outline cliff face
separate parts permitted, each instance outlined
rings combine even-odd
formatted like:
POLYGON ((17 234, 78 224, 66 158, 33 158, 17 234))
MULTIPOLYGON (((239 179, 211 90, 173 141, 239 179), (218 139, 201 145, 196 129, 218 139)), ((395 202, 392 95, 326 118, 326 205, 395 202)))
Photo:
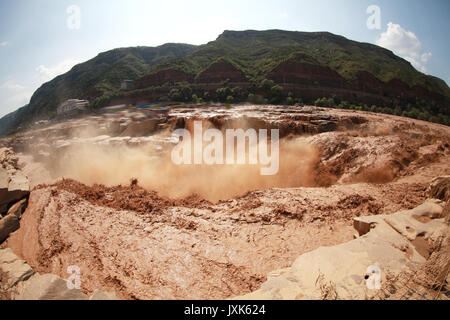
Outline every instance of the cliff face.
POLYGON ((212 64, 205 70, 198 75, 196 79, 196 83, 217 83, 222 82, 228 79, 232 82, 239 83, 244 83, 248 81, 243 72, 235 67, 234 65, 223 59, 221 59, 216 62, 212 64))
POLYGON ((396 79, 392 79, 394 80, 391 80, 385 85, 384 90, 385 94, 392 97, 403 97, 408 96, 409 90, 409 86, 400 80, 396 79))
POLYGON ((237 68, 231 63, 223 59, 220 59, 212 64, 202 72, 198 74, 196 78, 190 74, 176 69, 166 69, 145 76, 136 80, 135 85, 136 89, 141 89, 156 86, 160 86, 166 83, 173 85, 177 83, 184 82, 201 85, 199 89, 207 89, 219 87, 218 85, 227 80, 233 83, 241 83, 243 84, 248 83, 248 80, 243 72, 237 68))
MULTIPOLYGON (((380 80, 367 71, 358 72, 355 79, 347 80, 338 73, 330 68, 313 62, 290 59, 282 62, 266 74, 266 78, 272 80, 276 83, 282 85, 286 93, 290 91, 306 100, 313 100, 319 97, 326 97, 333 96, 341 100, 362 102, 367 104, 384 105, 402 101, 431 100, 445 102, 445 97, 417 85, 411 87, 399 79, 393 79, 386 83, 380 80)), ((135 84, 137 89, 160 86, 168 82, 171 86, 181 82, 188 82, 194 90, 200 93, 204 91, 214 91, 223 86, 223 82, 228 79, 231 83, 235 83, 244 89, 252 85, 244 73, 227 60, 221 58, 196 76, 174 69, 166 69, 145 76, 137 80, 135 84)), ((161 89, 150 94, 135 95, 113 101, 117 103, 135 103, 141 101, 154 101, 168 93, 168 89, 161 89)))
POLYGON ((356 79, 346 86, 357 91, 361 91, 366 93, 370 93, 379 95, 383 95, 384 83, 379 80, 370 73, 365 71, 361 71, 363 72, 359 72, 356 79))
POLYGON ((407 100, 414 101, 418 99, 426 100, 431 99, 436 101, 445 102, 445 97, 417 85, 411 87, 399 79, 393 79, 386 83, 381 81, 369 72, 364 71, 358 72, 356 79, 348 81, 341 76, 329 67, 289 60, 281 63, 267 74, 267 78, 272 80, 290 90, 298 93, 308 98, 320 95, 327 96, 333 95, 342 99, 349 100, 356 99, 366 103, 379 103, 385 101, 407 100))
POLYGON ((296 62, 296 61, 289 60, 281 63, 271 71, 268 73, 267 78, 273 80, 277 83, 283 84, 284 83, 290 83, 307 86, 312 85, 336 88, 342 88, 345 82, 344 78, 342 77, 336 72, 327 67, 305 63, 296 62))
POLYGON ((189 82, 189 83, 193 81, 193 76, 190 75, 182 71, 177 70, 173 69, 168 69, 166 70, 162 70, 152 74, 147 75, 137 80, 136 81, 135 85, 137 89, 140 89, 148 87, 161 85, 165 83, 173 84, 179 82, 189 82))
POLYGON ((437 93, 432 92, 420 86, 416 85, 411 87, 402 81, 398 79, 394 79, 386 83, 383 83, 383 95, 390 98, 397 99, 406 99, 410 101, 414 101, 418 99, 423 100, 434 100, 434 101, 446 104, 448 101, 445 97, 437 93))

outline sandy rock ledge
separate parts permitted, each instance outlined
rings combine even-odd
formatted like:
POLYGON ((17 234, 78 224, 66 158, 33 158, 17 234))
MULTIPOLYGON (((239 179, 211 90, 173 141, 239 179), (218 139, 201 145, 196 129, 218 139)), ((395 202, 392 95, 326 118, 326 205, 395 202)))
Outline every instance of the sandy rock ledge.
MULTIPOLYGON (((417 270, 421 265, 425 264, 431 253, 429 249, 430 244, 441 239, 448 243, 449 233, 449 225, 444 221, 443 210, 445 203, 440 200, 430 199, 423 204, 411 210, 402 211, 389 215, 381 215, 360 217, 354 218, 354 226, 360 235, 357 239, 332 247, 321 247, 315 250, 299 256, 290 268, 275 271, 270 273, 260 289, 252 293, 234 298, 239 299, 257 300, 264 299, 272 300, 313 299, 370 299, 379 296, 380 291, 365 285, 371 270, 381 270, 381 283, 385 283, 388 275, 397 275, 404 274, 410 270, 417 270)), ((444 254, 448 264, 449 253, 446 247, 444 254)))
POLYGON ((80 290, 76 289, 69 289, 65 280, 53 274, 38 274, 24 261, 20 259, 8 248, 0 248, 0 299, 23 300, 114 300, 118 300, 114 293, 106 292, 95 290, 91 297, 87 295, 80 290))

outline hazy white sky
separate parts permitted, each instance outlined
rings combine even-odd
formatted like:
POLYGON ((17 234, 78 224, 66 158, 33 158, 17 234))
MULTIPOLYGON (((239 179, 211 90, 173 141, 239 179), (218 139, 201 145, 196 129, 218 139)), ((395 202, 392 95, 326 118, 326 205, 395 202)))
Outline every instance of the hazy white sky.
POLYGON ((215 39, 225 30, 240 30, 253 29, 257 30, 278 29, 302 31, 328 31, 354 40, 373 43, 389 48, 409 61, 420 71, 437 76, 450 83, 450 65, 448 58, 450 43, 448 34, 450 1, 446 0, 393 0, 280 0, 276 1, 252 0, 229 0, 225 1, 205 0, 168 0, 164 1, 142 0, 16 0, 12 1, 0 1, 0 117, 28 103, 33 92, 43 83, 68 70, 77 63, 85 61, 104 51, 119 47, 136 46, 154 46, 169 42, 181 42, 195 44, 202 44, 215 39), (368 14, 367 9, 371 4, 380 7, 380 29, 368 29, 367 24, 368 14))

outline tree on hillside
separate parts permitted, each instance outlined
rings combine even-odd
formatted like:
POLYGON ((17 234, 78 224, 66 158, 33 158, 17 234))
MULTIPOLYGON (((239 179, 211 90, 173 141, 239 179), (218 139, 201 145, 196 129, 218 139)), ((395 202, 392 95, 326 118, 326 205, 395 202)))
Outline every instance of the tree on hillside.
POLYGON ((245 97, 245 93, 242 89, 241 87, 235 87, 231 89, 231 94, 234 98, 234 101, 240 101, 245 97))
POLYGON ((228 87, 224 87, 216 90, 216 94, 217 98, 220 102, 225 102, 228 96, 232 95, 232 92, 230 88, 228 87))
POLYGON ((180 90, 178 89, 173 89, 169 92, 169 96, 168 94, 170 100, 175 101, 180 101, 182 100, 182 96, 180 90))
POLYGON ((282 101, 283 93, 283 87, 279 85, 275 85, 271 87, 270 92, 270 103, 278 104, 279 103, 282 101))
MULTIPOLYGON (((333 98, 327 98, 323 97, 318 99, 314 102, 315 105, 321 107, 326 107, 330 108, 335 107, 335 102, 333 98)), ((344 105, 343 108, 345 108, 344 105)), ((362 110, 362 107, 361 108, 362 110)))
POLYGON ((267 98, 266 100, 263 96, 250 93, 248 96, 247 101, 254 104, 266 104, 267 102, 267 98))
POLYGON ((262 80, 259 86, 259 88, 268 94, 269 93, 271 89, 275 84, 273 80, 263 79, 265 80, 262 80))
POLYGON ((180 92, 183 100, 187 102, 187 101, 191 101, 192 97, 192 90, 190 86, 186 84, 184 85, 182 85, 180 89, 180 92))

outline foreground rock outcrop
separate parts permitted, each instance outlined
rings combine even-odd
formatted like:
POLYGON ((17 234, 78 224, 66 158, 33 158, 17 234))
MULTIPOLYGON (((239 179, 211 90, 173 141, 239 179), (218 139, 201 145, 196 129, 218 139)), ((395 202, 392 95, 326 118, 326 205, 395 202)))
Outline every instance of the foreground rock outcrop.
MULTIPOLYGON (((444 255, 440 233, 449 217, 448 191, 450 170, 450 128, 391 116, 300 106, 287 107, 241 105, 230 108, 219 106, 188 106, 160 109, 139 110, 131 108, 54 124, 4 140, 17 154, 8 151, 2 166, 8 173, 8 187, 12 176, 28 176, 32 192, 7 203, 3 219, 6 241, 1 245, 9 248, 27 263, 14 261, 14 271, 7 262, 4 268, 15 284, 0 295, 19 297, 9 289, 19 290, 26 282, 28 289, 20 289, 20 298, 51 297, 104 299, 105 291, 114 291, 120 299, 224 299, 256 292, 268 298, 333 298, 342 299, 374 297, 365 287, 365 274, 381 268, 382 284, 391 290, 392 275, 418 279, 407 274, 420 269, 425 278, 436 273, 436 279, 442 279, 444 255), (195 121, 202 121, 204 128, 280 129, 280 173, 272 180, 263 180, 256 168, 246 167, 224 170, 223 166, 178 168, 167 158, 176 142, 170 133, 177 128, 192 129, 195 121), (63 290, 68 267, 77 265, 82 275, 81 295, 63 290), (411 213, 388 215, 422 205, 427 198, 439 199, 448 205, 433 199, 411 213), (356 227, 358 240, 352 241, 356 227)), ((433 289, 440 280, 426 287, 433 289)))
POLYGON ((0 300, 8 299, 17 300, 110 300, 116 300, 115 294, 96 290, 90 297, 78 289, 69 287, 67 281, 54 274, 38 274, 24 261, 19 258, 8 248, 0 248, 0 300))
MULTIPOLYGON (((401 211, 391 215, 379 215, 354 218, 354 226, 360 236, 355 240, 332 247, 323 247, 299 256, 291 267, 273 272, 268 275, 268 281, 263 284, 260 289, 250 294, 237 297, 236 299, 362 299, 379 297, 381 286, 377 288, 368 284, 372 271, 380 275, 381 284, 387 282, 387 276, 397 275, 416 269, 427 261, 433 249, 433 244, 448 242, 449 232, 449 225, 444 222, 443 211, 443 203, 438 200, 430 200, 412 210, 401 211)), ((440 266, 443 271, 448 270, 449 253, 447 247, 442 249, 448 260, 440 266)), ((432 298, 431 293, 425 294, 422 298, 432 298)), ((448 286, 443 277, 441 286, 448 286)))
POLYGON ((0 244, 13 232, 19 228, 19 220, 27 205, 27 198, 30 192, 29 180, 18 168, 17 162, 18 160, 16 156, 10 148, 1 148, 0 151, 0 244))

